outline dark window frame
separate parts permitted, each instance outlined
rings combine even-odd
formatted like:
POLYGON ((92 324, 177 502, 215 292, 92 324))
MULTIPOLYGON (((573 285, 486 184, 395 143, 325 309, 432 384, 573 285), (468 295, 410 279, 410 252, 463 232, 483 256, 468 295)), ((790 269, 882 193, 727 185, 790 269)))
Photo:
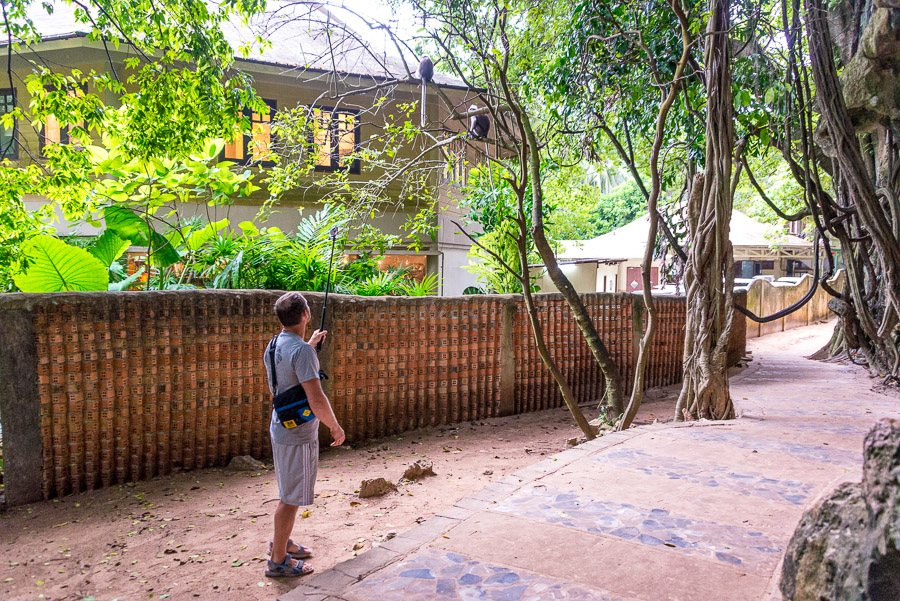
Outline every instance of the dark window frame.
MULTIPOLYGON (((273 160, 266 160, 258 161, 253 159, 252 152, 253 128, 254 123, 263 123, 262 121, 254 122, 252 117, 253 111, 250 109, 245 109, 243 114, 249 121, 249 131, 242 133, 242 144, 244 157, 240 159, 226 157, 224 147, 219 156, 221 161, 229 161, 241 165, 257 164, 263 167, 273 167, 277 162, 273 160)), ((271 99, 261 99, 270 109, 269 115, 270 135, 269 143, 271 147, 274 143, 275 137, 271 132, 271 128, 277 109, 277 100, 271 99)))
MULTIPOLYGON (((352 109, 340 109, 318 105, 311 106, 310 111, 319 110, 323 114, 327 113, 332 116, 329 123, 329 133, 331 165, 327 166, 315 164, 315 172, 334 172, 346 169, 350 174, 357 175, 361 174, 361 162, 359 158, 354 158, 349 165, 340 166, 341 159, 339 146, 340 138, 338 127, 339 120, 332 117, 340 114, 353 115, 355 119, 354 132, 354 153, 358 150, 361 144, 361 126, 359 118, 360 111, 352 109)), ((309 142, 318 152, 318 147, 311 133, 309 142)))
MULTIPOLYGON (((13 117, 12 138, 11 137, 12 142, 8 153, 4 151, 6 149, 0 148, 0 160, 4 159, 19 160, 19 150, 17 142, 18 132, 18 120, 13 117)), ((16 87, 11 88, 0 88, 0 96, 11 97, 11 105, 13 109, 17 106, 17 100, 16 87)))

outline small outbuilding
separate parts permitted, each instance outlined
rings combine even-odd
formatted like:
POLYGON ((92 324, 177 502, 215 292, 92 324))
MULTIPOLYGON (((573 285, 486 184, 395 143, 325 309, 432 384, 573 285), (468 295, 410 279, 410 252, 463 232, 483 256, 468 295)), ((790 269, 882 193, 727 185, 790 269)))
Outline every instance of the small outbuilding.
MULTIPOLYGON (((649 228, 649 217, 642 216, 628 224, 595 238, 584 240, 561 241, 562 247, 558 255, 561 267, 579 292, 636 292, 642 290, 641 266, 649 228)), ((736 278, 752 278, 756 276, 770 276, 775 280, 784 277, 798 277, 814 270, 814 243, 801 237, 781 231, 775 226, 759 222, 737 211, 733 211, 730 236, 733 247, 736 278)), ((537 285, 545 292, 557 291, 541 265, 534 265, 532 274, 538 278, 537 285)), ((651 273, 651 281, 654 287, 660 286, 660 261, 655 259, 651 273)))

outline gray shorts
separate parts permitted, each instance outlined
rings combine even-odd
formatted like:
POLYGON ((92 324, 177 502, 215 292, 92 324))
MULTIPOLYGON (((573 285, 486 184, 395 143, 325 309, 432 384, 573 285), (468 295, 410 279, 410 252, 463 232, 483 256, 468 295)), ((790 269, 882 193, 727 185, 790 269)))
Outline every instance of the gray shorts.
POLYGON ((312 505, 314 498, 314 488, 317 475, 319 446, 317 441, 296 445, 284 445, 272 442, 274 465, 278 486, 280 500, 286 504, 295 506, 312 505))

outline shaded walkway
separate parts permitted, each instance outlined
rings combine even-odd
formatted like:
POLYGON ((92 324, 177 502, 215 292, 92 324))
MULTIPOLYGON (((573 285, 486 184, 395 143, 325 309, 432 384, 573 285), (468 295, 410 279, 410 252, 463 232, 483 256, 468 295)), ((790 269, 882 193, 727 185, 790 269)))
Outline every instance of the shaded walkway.
POLYGON ((871 380, 857 367, 803 360, 827 339, 831 326, 814 326, 758 339, 750 344, 756 355, 750 367, 732 380, 732 393, 742 418, 729 422, 644 427, 603 437, 545 460, 497 482, 380 547, 305 581, 281 600, 410 601, 440 599, 515 601, 530 599, 599 600, 757 600, 776 595, 782 553, 805 506, 841 481, 860 479, 862 439, 877 417, 900 416, 899 400, 871 392, 871 380))

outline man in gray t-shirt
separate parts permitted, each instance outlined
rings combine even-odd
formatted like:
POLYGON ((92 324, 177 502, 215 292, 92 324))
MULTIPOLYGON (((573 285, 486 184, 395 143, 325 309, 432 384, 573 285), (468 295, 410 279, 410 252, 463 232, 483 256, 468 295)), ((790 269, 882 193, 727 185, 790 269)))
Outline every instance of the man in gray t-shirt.
MULTIPOLYGON (((317 354, 313 346, 305 341, 299 334, 283 330, 278 336, 276 342, 275 358, 278 392, 282 392, 303 382, 319 379, 319 363, 317 354)), ((281 425, 273 408, 270 426, 270 436, 273 443, 285 445, 296 445, 317 442, 320 419, 316 418, 308 422, 302 422, 294 428, 287 428, 281 425)), ((264 358, 270 389, 273 394, 270 359, 268 348, 264 358)), ((317 342, 311 337, 311 342, 317 342)))
POLYGON ((282 325, 282 330, 270 344, 275 346, 275 371, 277 390, 273 389, 272 367, 267 346, 264 358, 270 388, 274 395, 301 384, 316 419, 289 428, 280 423, 273 408, 270 426, 274 465, 279 491, 279 503, 274 515, 274 536, 270 546, 271 557, 267 564, 266 575, 276 577, 300 576, 313 572, 313 567, 301 561, 311 556, 312 550, 290 539, 299 506, 313 504, 319 449, 318 432, 320 421, 330 430, 333 441, 331 446, 337 446, 343 443, 345 436, 322 389, 319 377, 319 364, 314 345, 326 336, 326 332, 315 331, 307 343, 303 338, 310 316, 308 304, 300 292, 289 292, 280 297, 275 305, 275 311, 282 325))

